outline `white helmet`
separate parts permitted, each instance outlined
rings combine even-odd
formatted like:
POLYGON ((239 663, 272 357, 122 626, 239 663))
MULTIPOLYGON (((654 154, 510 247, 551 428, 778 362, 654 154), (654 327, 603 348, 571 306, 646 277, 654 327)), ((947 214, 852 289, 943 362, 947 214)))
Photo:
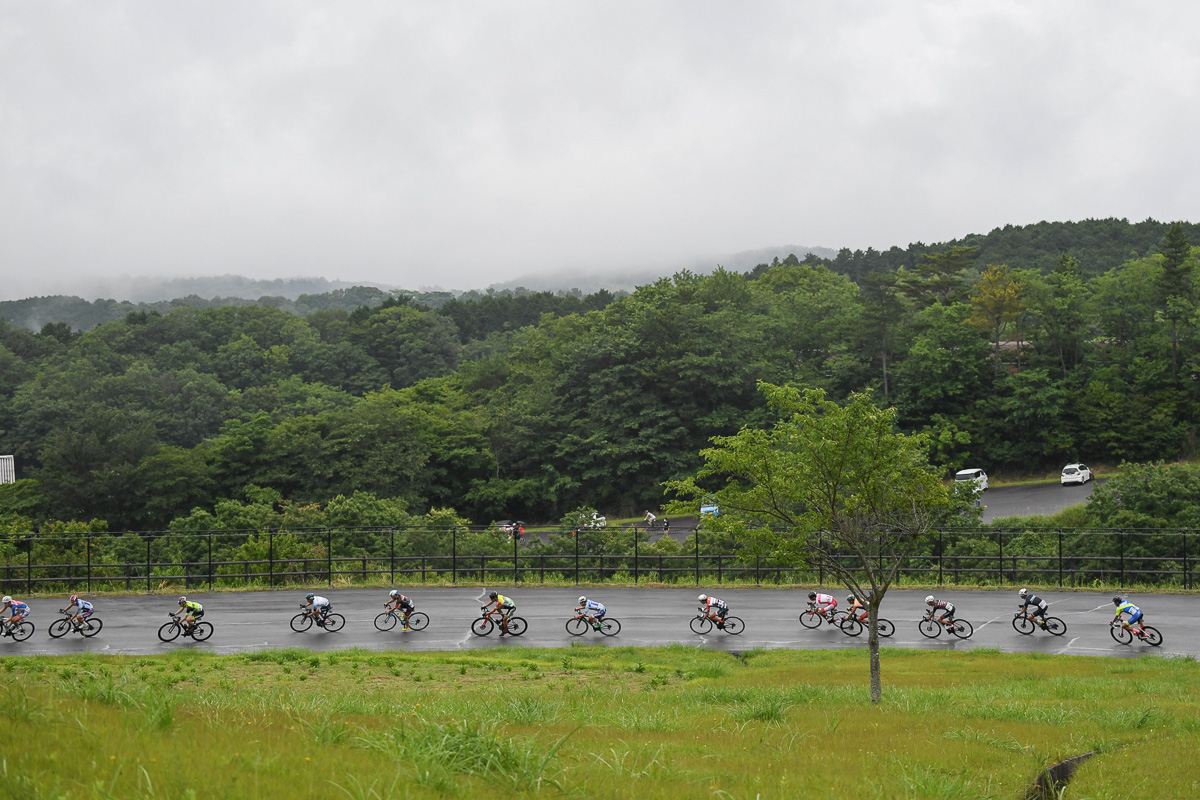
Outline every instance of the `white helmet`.
POLYGON ((389 596, 394 598, 398 596, 399 596, 400 593, 395 589, 394 589, 389 592, 389 596))
POLYGON ((930 595, 925 598, 925 603, 928 604, 932 604, 936 601, 935 600, 934 596, 930 595))
POLYGON ((706 594, 700 594, 698 598, 698 602, 704 602, 708 599, 706 594))
POLYGON ((1027 596, 1028 593, 1026 588, 1021 588, 1019 591, 1019 596, 1023 598, 1027 596))
POLYGON ((11 596, 5 595, 1 601, 0 599, 0 603, 5 604, 9 604, 13 601, 12 600, 11 596))
POLYGON ((586 604, 587 600, 585 596, 580 596, 578 599, 578 605, 582 605, 586 604))

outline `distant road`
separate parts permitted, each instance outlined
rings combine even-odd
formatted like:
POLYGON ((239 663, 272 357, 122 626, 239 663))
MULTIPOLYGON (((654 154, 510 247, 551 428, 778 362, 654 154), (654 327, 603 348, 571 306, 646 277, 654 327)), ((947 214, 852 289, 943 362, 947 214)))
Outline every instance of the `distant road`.
POLYGON ((1054 514, 1068 507, 1084 503, 1091 494, 1095 486, 1108 479, 1101 478, 1084 485, 1071 485, 1047 484, 992 488, 983 493, 982 500, 985 506, 983 521, 990 522, 1004 517, 1054 514))
MULTIPOLYGON (((37 631, 24 643, 0 638, 0 657, 81 653, 152 654, 186 650, 233 653, 286 646, 321 651, 358 647, 376 651, 477 650, 516 647, 563 647, 575 642, 589 646, 655 646, 676 642, 715 650, 740 652, 754 648, 787 649, 866 649, 866 636, 849 637, 829 625, 810 631, 797 621, 804 604, 803 590, 736 588, 602 588, 496 587, 517 602, 517 614, 529 621, 528 633, 519 637, 473 636, 469 629, 487 592, 479 587, 401 587, 432 620, 422 632, 379 632, 371 623, 386 598, 386 589, 319 590, 348 621, 343 631, 293 633, 288 620, 298 612, 304 590, 293 590, 187 595, 203 604, 216 632, 200 645, 185 639, 162 644, 155 633, 175 604, 175 596, 94 597, 104 628, 91 640, 72 634, 54 641, 46 633, 62 598, 29 600, 37 631), (747 625, 738 637, 715 631, 703 636, 691 632, 688 622, 696 613, 698 591, 715 591, 747 625), (611 638, 589 631, 577 639, 567 634, 564 626, 581 592, 603 602, 622 624, 621 634, 611 638)), ((940 651, 996 647, 1008 652, 1130 657, 1153 655, 1200 655, 1200 597, 1175 595, 1135 595, 1130 598, 1146 610, 1148 622, 1165 636, 1162 647, 1117 644, 1110 636, 1108 624, 1113 615, 1112 592, 1038 592, 1069 628, 1061 638, 1040 631, 1022 636, 1010 625, 1019 600, 1015 591, 943 589, 935 594, 956 604, 959 616, 975 625, 972 639, 926 638, 917 631, 926 590, 891 590, 884 601, 883 615, 895 623, 896 633, 883 646, 940 651)), ((826 586, 844 603, 845 590, 826 586)))

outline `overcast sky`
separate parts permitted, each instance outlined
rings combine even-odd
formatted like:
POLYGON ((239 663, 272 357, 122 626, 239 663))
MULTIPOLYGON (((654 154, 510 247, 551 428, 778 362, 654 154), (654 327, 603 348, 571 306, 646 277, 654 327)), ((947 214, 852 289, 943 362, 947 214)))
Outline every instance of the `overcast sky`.
POLYGON ((614 273, 661 266, 665 274, 700 259, 782 244, 861 248, 939 241, 1004 225, 1098 217, 1200 220, 1200 3, 1102 0, 1005 2, 594 1, 466 2, 39 2, 5 2, 0 27, 0 299, 68 290, 85 276, 308 276, 381 282, 410 288, 472 289, 528 275, 614 273))

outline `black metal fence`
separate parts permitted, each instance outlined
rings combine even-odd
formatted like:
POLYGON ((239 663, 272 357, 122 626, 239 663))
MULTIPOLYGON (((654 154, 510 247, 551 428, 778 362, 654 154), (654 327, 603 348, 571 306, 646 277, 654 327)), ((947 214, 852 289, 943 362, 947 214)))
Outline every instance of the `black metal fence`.
MULTIPOLYGON (((25 534, 0 537, 0 585, 5 593, 67 590, 153 591, 181 585, 184 589, 359 584, 555 583, 772 584, 824 583, 828 572, 819 564, 789 564, 755 550, 755 541, 741 542, 702 530, 675 530, 651 543, 644 528, 556 535, 531 533, 518 543, 507 533, 475 528, 448 529, 348 528, 286 531, 224 531, 130 533, 25 534)), ((928 536, 901 567, 901 583, 1103 587, 1143 585, 1191 589, 1195 583, 1197 530, 955 530, 947 529, 928 536)), ((829 551, 828 555, 853 569, 856 555, 829 551)))

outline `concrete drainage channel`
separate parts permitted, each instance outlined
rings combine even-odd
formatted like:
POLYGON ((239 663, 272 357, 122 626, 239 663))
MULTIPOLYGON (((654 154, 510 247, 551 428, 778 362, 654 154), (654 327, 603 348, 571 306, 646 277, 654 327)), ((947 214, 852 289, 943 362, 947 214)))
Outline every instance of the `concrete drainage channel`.
POLYGON ((1079 766, 1097 753, 1093 751, 1072 757, 1053 765, 1042 772, 1029 788, 1024 796, 1024 800, 1057 800, 1072 778, 1079 766))

